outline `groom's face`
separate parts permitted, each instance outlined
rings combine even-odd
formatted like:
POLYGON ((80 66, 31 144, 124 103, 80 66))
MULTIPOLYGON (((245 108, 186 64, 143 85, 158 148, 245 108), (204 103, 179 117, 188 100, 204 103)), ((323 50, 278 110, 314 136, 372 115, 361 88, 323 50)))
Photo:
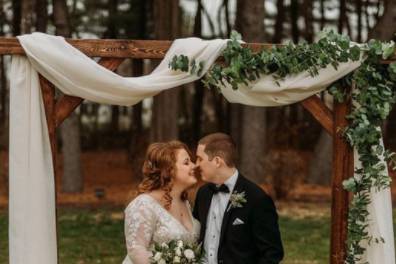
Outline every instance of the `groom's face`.
POLYGON ((216 174, 217 167, 215 162, 214 159, 210 160, 209 161, 209 157, 205 152, 205 145, 204 145, 199 144, 197 148, 196 157, 197 157, 196 164, 200 171, 201 176, 203 181, 209 182, 213 182, 213 178, 216 174))

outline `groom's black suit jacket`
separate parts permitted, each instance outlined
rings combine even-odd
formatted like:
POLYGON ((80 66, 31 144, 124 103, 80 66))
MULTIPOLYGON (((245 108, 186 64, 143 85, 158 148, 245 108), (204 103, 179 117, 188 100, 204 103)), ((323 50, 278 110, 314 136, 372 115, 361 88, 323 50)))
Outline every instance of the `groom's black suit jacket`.
MULTIPOLYGON (((220 237, 218 253, 218 264, 273 264, 278 263, 282 260, 284 253, 278 225, 278 216, 272 199, 258 186, 239 174, 234 188, 234 192, 245 192, 247 201, 241 208, 232 208, 224 213, 220 237), (237 217, 244 222, 244 224, 232 225, 237 217)), ((204 242, 208 214, 213 194, 212 189, 206 184, 199 189, 196 196, 195 204, 193 214, 201 223, 200 242, 204 242)))

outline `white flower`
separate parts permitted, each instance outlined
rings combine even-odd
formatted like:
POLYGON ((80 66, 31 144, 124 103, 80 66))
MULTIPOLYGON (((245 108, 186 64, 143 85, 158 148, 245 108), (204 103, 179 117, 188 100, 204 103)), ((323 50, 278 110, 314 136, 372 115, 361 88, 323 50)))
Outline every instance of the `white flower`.
POLYGON ((156 261, 159 261, 161 259, 162 255, 162 253, 158 252, 156 253, 155 254, 153 259, 156 261))
POLYGON ((183 242, 184 241, 180 240, 178 241, 177 242, 177 247, 182 248, 183 246, 183 242))
POLYGON ((181 250, 178 246, 176 249, 175 247, 175 253, 177 256, 181 256, 182 254, 181 250))
POLYGON ((231 195, 229 199, 230 203, 229 208, 228 206, 227 211, 232 208, 244 207, 243 206, 243 204, 247 202, 247 201, 246 197, 245 192, 238 193, 237 191, 234 191, 231 195))
POLYGON ((190 260, 195 258, 195 254, 194 253, 191 249, 186 249, 184 252, 184 256, 188 259, 190 260))
POLYGON ((163 242, 161 245, 162 248, 168 248, 168 247, 167 243, 163 242))
POLYGON ((166 264, 166 261, 165 260, 161 258, 157 263, 160 264, 166 264))
POLYGON ((175 256, 173 260, 173 263, 180 263, 180 257, 179 256, 175 256))

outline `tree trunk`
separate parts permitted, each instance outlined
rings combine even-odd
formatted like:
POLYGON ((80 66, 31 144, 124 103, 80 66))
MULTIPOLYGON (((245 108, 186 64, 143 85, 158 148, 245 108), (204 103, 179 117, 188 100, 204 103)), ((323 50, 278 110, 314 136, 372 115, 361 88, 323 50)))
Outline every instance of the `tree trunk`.
MULTIPOLYGON (((132 166, 132 177, 139 181, 142 179, 142 175, 141 170, 144 160, 144 155, 146 150, 147 140, 146 134, 144 136, 142 118, 143 106, 141 102, 133 106, 132 114, 132 118, 130 139, 129 150, 132 166)), ((132 60, 132 76, 139 76, 143 75, 143 60, 132 60)))
POLYGON ((231 31, 230 13, 229 8, 229 0, 223 0, 223 4, 225 13, 226 29, 227 37, 230 37, 231 31))
POLYGON ((379 18, 376 24, 373 28, 368 34, 369 38, 372 38, 385 41, 386 40, 390 40, 395 38, 394 34, 396 33, 396 29, 393 25, 396 20, 396 2, 394 1, 387 1, 387 3, 385 7, 383 15, 379 18))
POLYGON ((69 117, 67 118, 61 126, 61 136, 63 144, 62 143, 63 161, 62 191, 68 193, 75 193, 83 191, 83 181, 81 165, 81 149, 79 124, 79 120, 78 115, 74 113, 69 117))
POLYGON ((58 35, 66 37, 71 37, 71 30, 70 23, 68 15, 68 8, 66 2, 66 0, 53 0, 53 14, 54 24, 56 28, 56 35, 58 35))
POLYGON ((126 33, 127 37, 129 37, 133 39, 145 39, 147 38, 148 28, 148 20, 149 10, 151 10, 152 0, 148 1, 134 0, 130 0, 130 16, 134 18, 132 21, 132 25, 128 26, 126 29, 126 33))
MULTIPOLYGON (((154 97, 152 112, 151 141, 164 141, 178 138, 178 121, 179 99, 179 88, 175 88, 170 90, 162 92, 162 93, 154 97)), ((154 36, 156 39, 163 40, 167 39, 172 40, 180 35, 180 23, 179 0, 154 0, 154 36)))
MULTIPOLYGON (((7 149, 9 144, 8 135, 8 125, 7 110, 6 112, 7 106, 7 95, 8 93, 6 76, 4 56, 0 56, 0 150, 7 149)), ((4 10, 0 8, 0 36, 4 36, 4 30, 3 32, 5 21, 5 17, 4 10)), ((3 6, 3 0, 0 0, 0 6, 3 6)), ((0 164, 0 170, 2 169, 0 164)))
POLYGON ((36 24, 36 31, 45 32, 47 31, 47 22, 48 18, 47 5, 47 0, 36 0, 36 17, 37 15, 36 24))
MULTIPOLYGON (((325 11, 324 2, 327 0, 320 0, 320 12, 321 16, 320 21, 320 30, 323 30, 325 25, 325 19, 326 21, 325 15, 325 11)), ((306 0, 309 1, 311 0, 306 0)))
MULTIPOLYGON (((118 0, 108 0, 107 7, 109 13, 108 18, 107 24, 107 28, 105 32, 103 37, 105 38, 116 39, 118 36, 116 21, 118 10, 118 0)), ((115 135, 118 133, 119 129, 119 114, 120 116, 119 106, 115 105, 111 105, 111 116, 110 129, 111 133, 115 135)))
POLYGON ((303 10, 304 20, 305 26, 304 37, 307 42, 312 43, 313 41, 314 36, 313 19, 313 4, 311 0, 304 0, 303 3, 303 10))
MULTIPOLYGON (((192 126, 192 142, 198 142, 201 136, 201 127, 202 123, 201 120, 203 105, 204 93, 205 91, 202 82, 199 80, 194 83, 194 92, 192 106, 192 118, 191 122, 192 126)), ((197 37, 201 37, 202 29, 202 0, 197 0, 198 4, 194 24, 194 30, 193 35, 197 37)))
MULTIPOLYGON (((269 132, 267 138, 268 142, 275 142, 276 133, 271 132, 276 130, 280 125, 283 121, 283 107, 274 107, 266 109, 267 114, 269 118, 266 120, 268 125, 265 131, 269 132)), ((284 35, 284 22, 286 18, 285 9, 285 4, 284 0, 277 0, 277 13, 275 21, 273 40, 272 38, 273 43, 281 43, 284 35)), ((267 144, 266 148, 271 149, 269 148, 273 147, 267 144)))
MULTIPOLYGON (((4 132, 4 126, 6 119, 6 95, 7 91, 6 87, 5 70, 4 56, 0 56, 0 130, 0 138, 2 138, 1 136, 4 132)), ((2 37, 4 36, 4 32, 3 30, 5 22, 5 15, 3 9, 0 9, 0 36, 2 37)), ((3 0, 0 0, 0 6, 3 6, 3 0)), ((0 146, 2 145, 0 142, 0 146)))
MULTIPOLYGON (((307 182, 313 184, 325 185, 329 185, 330 183, 332 172, 332 162, 333 142, 332 137, 328 134, 324 128, 322 127, 320 135, 314 149, 313 156, 309 164, 309 169, 308 173, 307 182)), ((323 97, 323 101, 329 109, 333 109, 333 101, 332 97, 325 93, 324 93, 323 97)))
MULTIPOLYGON (((117 17, 118 13, 118 0, 108 0, 107 5, 107 9, 109 13, 107 23, 107 28, 103 35, 104 39, 105 38, 115 39, 118 38, 118 34, 116 22, 117 17)), ((112 105, 111 108, 111 112, 110 131, 115 137, 119 131, 119 122, 120 110, 118 105, 112 105)))
MULTIPOLYGON (((142 177, 141 169, 143 164, 145 151, 147 146, 148 138, 144 130, 142 117, 143 111, 143 104, 141 102, 133 106, 132 111, 132 120, 130 130, 129 155, 132 166, 132 176, 135 180, 140 181, 142 177)), ((130 16, 134 18, 131 26, 127 27, 126 36, 131 39, 146 39, 148 34, 147 26, 148 20, 148 12, 152 1, 130 0, 130 16)), ((131 67, 132 76, 142 76, 144 73, 144 67, 143 60, 139 59, 133 59, 131 63, 131 67)))
POLYGON ((174 88, 155 97, 152 110, 153 112, 151 130, 151 142, 160 141, 166 141, 176 139, 178 138, 178 126, 177 122, 178 118, 178 112, 179 104, 178 100, 179 96, 179 92, 178 88, 174 88))
POLYGON ((275 24, 273 40, 273 43, 281 43, 283 36, 283 23, 285 20, 285 13, 284 0, 277 0, 277 12, 275 24))
POLYGON ((12 11, 13 15, 12 20, 12 30, 13 36, 17 36, 21 34, 21 18, 22 12, 21 8, 22 4, 21 0, 13 0, 12 3, 12 11))
POLYGON ((34 0, 22 0, 21 11, 21 33, 23 34, 27 34, 31 32, 34 24, 35 18, 35 9, 36 1, 34 0))
POLYGON ((332 137, 323 129, 322 129, 317 143, 314 150, 312 158, 310 162, 308 175, 307 182, 313 184, 325 185, 329 186, 330 182, 332 170, 332 153, 333 149, 332 144, 333 146, 332 137))
POLYGON ((0 55, 0 108, 1 106, 0 115, 0 127, 3 128, 5 127, 5 123, 7 119, 7 112, 6 110, 7 104, 6 100, 7 96, 7 85, 6 81, 5 68, 4 57, 0 55))
POLYGON ((362 30, 363 32, 362 23, 362 0, 355 0, 356 7, 357 21, 357 36, 356 41, 360 43, 362 42, 362 30))
POLYGON ((299 12, 299 5, 298 0, 291 0, 290 9, 291 27, 292 39, 294 43, 298 43, 299 39, 299 30, 298 26, 299 12))
MULTIPOLYGON (((266 113, 264 108, 260 107, 242 106, 241 109, 241 119, 232 120, 234 129, 239 129, 241 134, 241 142, 239 142, 240 158, 240 170, 250 179, 258 183, 263 182, 264 167, 262 161, 266 151, 266 113), (235 121, 243 121, 239 122, 235 123, 235 121)), ((236 27, 242 35, 245 41, 252 42, 262 42, 264 39, 264 1, 260 0, 249 1, 238 0, 237 5, 236 27)))
MULTIPOLYGON (((60 128, 62 142, 63 164, 62 187, 62 192, 73 193, 81 192, 83 189, 83 176, 81 166, 81 151, 80 134, 79 119, 77 114, 74 111, 63 123, 60 128)), ((68 8, 65 0, 53 0, 53 10, 54 24, 56 28, 56 34, 66 37, 71 37, 71 29, 68 14, 68 8)))
POLYGON ((339 10, 340 13, 338 21, 338 33, 342 34, 343 32, 343 30, 347 23, 347 18, 346 11, 347 13, 346 6, 346 0, 339 0, 340 5, 339 10))

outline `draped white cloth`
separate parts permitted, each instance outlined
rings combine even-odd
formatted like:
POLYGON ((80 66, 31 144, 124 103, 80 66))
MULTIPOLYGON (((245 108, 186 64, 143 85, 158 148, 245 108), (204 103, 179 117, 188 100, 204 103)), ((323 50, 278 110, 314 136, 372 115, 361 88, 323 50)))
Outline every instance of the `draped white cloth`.
MULTIPOLYGON (((145 98, 153 96, 162 91, 194 81, 199 78, 182 72, 169 70, 168 65, 174 55, 183 54, 205 63, 203 74, 209 69, 226 45, 227 40, 214 40, 206 41, 195 38, 191 38, 175 40, 160 65, 149 75, 131 78, 122 77, 102 67, 66 42, 63 38, 39 33, 17 37, 28 57, 13 56, 11 71, 10 106, 10 172, 9 218, 10 264, 57 264, 54 180, 52 158, 43 103, 38 78, 39 72, 65 94, 77 96, 99 103, 121 105, 133 105, 145 98)), ((319 75, 313 78, 307 73, 291 76, 280 82, 280 87, 273 81, 271 76, 264 76, 250 87, 243 87, 235 92, 227 86, 220 90, 230 102, 261 106, 272 106, 290 104, 304 99, 324 89, 332 82, 342 77, 357 68, 361 64, 358 62, 341 63, 337 71, 331 66, 320 70, 319 75)), ((371 243, 366 257, 372 263, 394 264, 393 232, 390 193, 389 189, 373 194, 373 202, 370 208, 370 216, 374 223, 369 229, 385 238, 386 243, 381 246, 371 243)))

